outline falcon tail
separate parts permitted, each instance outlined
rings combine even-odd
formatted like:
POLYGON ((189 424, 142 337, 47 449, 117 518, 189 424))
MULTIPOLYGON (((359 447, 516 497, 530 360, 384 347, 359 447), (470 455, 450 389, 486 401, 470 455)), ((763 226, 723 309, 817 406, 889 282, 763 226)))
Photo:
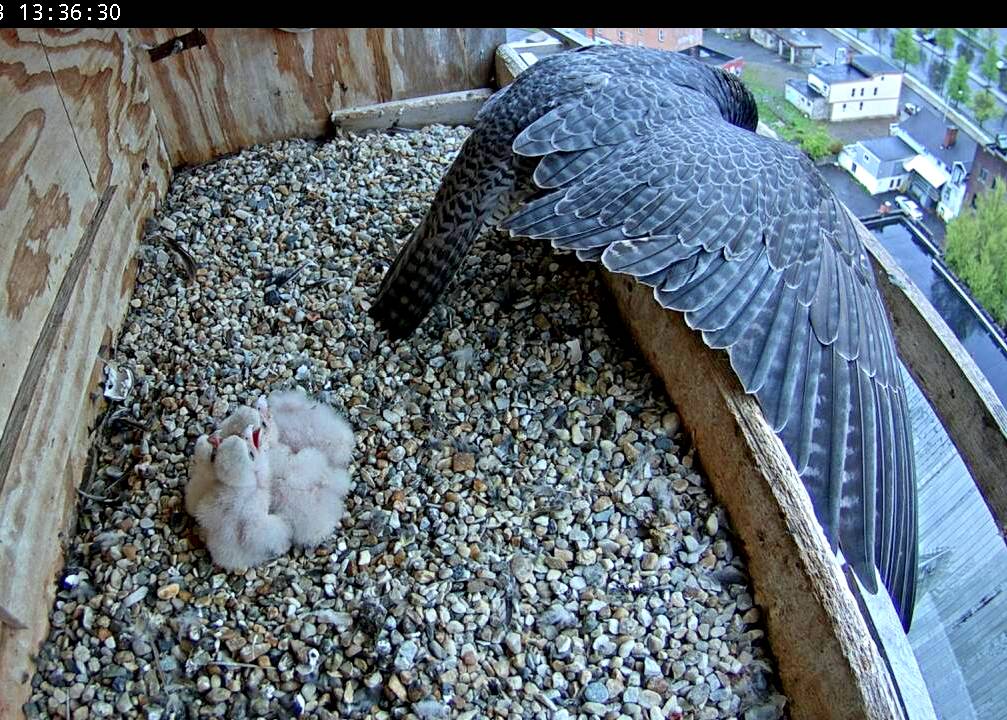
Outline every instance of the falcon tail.
POLYGON ((492 128, 476 128, 464 144, 459 154, 445 176, 424 219, 410 236, 385 276, 369 314, 396 339, 410 335, 426 316, 455 275, 481 229, 493 213, 502 198, 508 195, 516 180, 508 141, 496 136, 492 128))

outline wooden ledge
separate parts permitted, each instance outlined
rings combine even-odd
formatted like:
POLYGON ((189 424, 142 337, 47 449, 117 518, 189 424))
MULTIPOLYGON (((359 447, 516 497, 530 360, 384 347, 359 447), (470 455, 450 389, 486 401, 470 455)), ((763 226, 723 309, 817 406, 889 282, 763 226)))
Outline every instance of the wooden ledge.
POLYGON ((351 131, 378 130, 392 127, 417 128, 433 124, 456 125, 470 125, 479 109, 493 93, 491 89, 477 89, 415 98, 332 112, 331 119, 336 126, 351 131))

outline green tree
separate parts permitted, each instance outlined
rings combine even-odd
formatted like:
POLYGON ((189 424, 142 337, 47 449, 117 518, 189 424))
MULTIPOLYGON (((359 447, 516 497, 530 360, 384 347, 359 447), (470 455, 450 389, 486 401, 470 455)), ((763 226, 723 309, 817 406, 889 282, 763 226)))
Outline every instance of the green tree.
POLYGON ((990 42, 986 47, 980 67, 981 74, 987 80, 987 87, 999 78, 999 71, 997 65, 999 59, 997 53, 995 31, 989 30, 993 34, 993 38, 987 37, 990 42))
POLYGON ((969 62, 964 58, 960 57, 955 65, 948 83, 948 97, 951 101, 953 105, 957 107, 960 102, 968 102, 970 95, 970 91, 968 83, 969 62))
POLYGON ((974 295, 996 319, 1002 325, 1007 324, 1007 205, 1004 182, 999 182, 996 187, 978 196, 975 210, 966 209, 947 226, 946 245, 946 261, 969 287, 974 295))
POLYGON ((942 49, 942 59, 946 61, 948 53, 954 48, 955 38, 955 33, 953 28, 941 28, 936 31, 935 39, 936 45, 942 49))
POLYGON ((996 99, 992 94, 988 87, 972 96, 970 106, 974 113, 976 120, 979 121, 981 127, 984 127, 985 120, 994 119, 1000 117, 1003 113, 996 99))
POLYGON ((906 69, 907 64, 918 64, 921 58, 921 51, 919 46, 913 37, 911 28, 900 28, 897 32, 893 43, 892 58, 902 62, 902 70, 906 69))

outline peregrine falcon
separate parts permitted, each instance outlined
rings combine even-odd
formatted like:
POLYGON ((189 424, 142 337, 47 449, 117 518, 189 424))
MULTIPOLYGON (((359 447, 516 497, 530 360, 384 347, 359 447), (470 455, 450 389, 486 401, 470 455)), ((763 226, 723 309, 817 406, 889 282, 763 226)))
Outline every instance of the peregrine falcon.
POLYGON ((906 397, 889 322, 855 220, 831 191, 811 161, 794 146, 755 134, 758 115, 753 96, 737 77, 677 53, 617 46, 593 46, 546 57, 485 103, 466 142, 444 178, 429 211, 403 247, 383 280, 371 313, 393 338, 406 337, 423 319, 452 278, 484 225, 506 228, 512 235, 540 239, 652 287, 655 300, 667 310, 679 312, 710 348, 725 350, 746 392, 754 394, 794 464, 834 551, 838 546, 866 589, 877 592, 876 567, 907 630, 911 621, 917 577, 917 510, 915 471, 906 397))

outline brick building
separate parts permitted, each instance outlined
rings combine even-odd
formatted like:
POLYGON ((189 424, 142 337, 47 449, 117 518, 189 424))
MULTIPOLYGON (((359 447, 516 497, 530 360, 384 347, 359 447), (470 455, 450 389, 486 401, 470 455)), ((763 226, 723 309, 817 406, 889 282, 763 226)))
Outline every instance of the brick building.
POLYGON ((996 142, 986 145, 979 145, 976 149, 965 193, 965 204, 970 207, 975 207, 975 198, 981 193, 994 188, 1003 183, 1007 182, 1007 133, 1002 133, 997 136, 996 142))
POLYGON ((593 39, 603 39, 614 43, 675 51, 685 50, 702 45, 703 33, 703 28, 587 28, 586 34, 593 39))

